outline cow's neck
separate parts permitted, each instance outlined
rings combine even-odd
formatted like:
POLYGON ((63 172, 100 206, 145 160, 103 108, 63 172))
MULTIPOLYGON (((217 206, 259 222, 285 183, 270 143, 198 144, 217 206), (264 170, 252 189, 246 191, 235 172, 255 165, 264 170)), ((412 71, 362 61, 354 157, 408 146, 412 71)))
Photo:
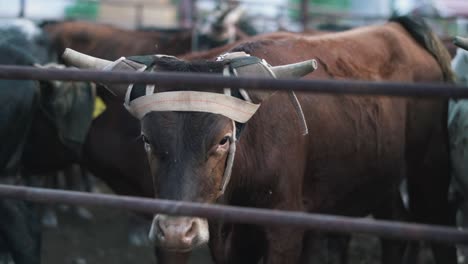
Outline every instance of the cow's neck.
POLYGON ((233 205, 251 206, 260 207, 268 207, 272 201, 270 197, 278 192, 281 188, 278 179, 278 170, 287 165, 283 163, 281 153, 286 148, 290 147, 294 149, 298 146, 297 142, 306 140, 308 137, 301 134, 301 126, 294 109, 290 102, 287 93, 278 93, 262 104, 262 106, 246 125, 240 136, 237 147, 234 165, 230 182, 228 186, 222 202, 233 205), (283 102, 282 106, 280 111, 278 105, 283 102))

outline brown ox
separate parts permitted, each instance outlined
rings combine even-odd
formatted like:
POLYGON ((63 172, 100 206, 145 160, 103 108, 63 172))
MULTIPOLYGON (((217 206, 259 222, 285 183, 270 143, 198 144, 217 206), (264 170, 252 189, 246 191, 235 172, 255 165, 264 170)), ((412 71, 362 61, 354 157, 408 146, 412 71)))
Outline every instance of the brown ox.
POLYGON ((119 57, 134 54, 151 54, 164 51, 170 54, 179 54, 187 52, 191 49, 191 30, 182 30, 173 32, 132 30, 121 29, 108 25, 82 21, 71 21, 48 24, 42 28, 48 33, 55 48, 61 55, 66 47, 72 47, 77 50, 112 60, 118 59, 119 57))
MULTIPOLYGON (((84 148, 84 162, 88 169, 95 175, 106 182, 117 194, 128 195, 152 197, 153 193, 150 175, 143 148, 143 142, 139 139, 140 131, 140 125, 137 119, 133 118, 122 106, 121 100, 117 100, 107 92, 98 91, 106 105, 106 111, 101 114, 98 118, 94 120, 90 128, 84 148)), ((252 37, 247 40, 240 41, 207 51, 203 52, 190 53, 182 56, 187 60, 207 59, 212 58, 238 45, 247 41, 268 40, 273 40, 299 36, 293 33, 282 32, 261 35, 252 37)))
POLYGON ((61 55, 66 47, 71 48, 81 52, 111 60, 115 60, 122 56, 141 55, 160 53, 175 55, 179 55, 189 52, 194 48, 207 49, 226 44, 246 36, 235 26, 242 14, 242 10, 238 8, 227 9, 220 13, 214 20, 212 25, 206 25, 201 32, 197 32, 196 39, 193 39, 194 35, 192 29, 146 30, 129 30, 117 28, 110 25, 93 23, 82 21, 70 21, 66 22, 45 24, 43 27, 50 37, 56 51, 61 55), (193 46, 196 42, 198 47, 193 46))
MULTIPOLYGON (((151 111, 142 117, 141 124, 157 197, 161 198, 212 203, 217 201, 234 205, 360 216, 371 214, 378 218, 397 219, 401 203, 398 192, 401 176, 405 174, 408 180, 411 210, 414 220, 437 224, 449 224, 447 208, 448 164, 446 129, 447 100, 394 98, 370 96, 353 96, 298 93, 309 129, 308 136, 301 136, 299 120, 287 94, 280 92, 272 94, 254 91, 249 93, 254 102, 261 103, 261 107, 243 129, 237 148, 231 181, 222 197, 218 197, 229 149, 233 141, 233 122, 226 116, 203 112, 151 111)), ((451 79, 450 58, 440 42, 423 23, 406 18, 400 18, 381 26, 373 26, 341 33, 312 37, 302 37, 246 43, 233 49, 265 59, 273 65, 296 62, 308 58, 318 58, 319 70, 306 78, 335 79, 386 80, 414 82, 439 82, 451 79)), ((274 228, 209 221, 210 244, 215 260, 220 263, 256 263, 263 257, 264 263, 293 263, 300 260, 307 245, 308 233, 286 227, 274 228)), ((157 215, 153 224, 153 235, 160 246, 168 249, 185 251, 207 242, 207 225, 204 219, 157 215)), ((164 71, 221 72, 225 62, 190 63, 172 58, 154 58, 155 70, 164 71)), ((434 251, 438 263, 456 263, 454 247, 437 246, 434 251)), ((390 259, 389 251, 384 251, 384 262, 398 264, 401 252, 390 259)), ((125 94, 126 86, 110 86, 118 94, 125 94)), ((138 92, 132 93, 131 99, 138 98, 138 92)), ((168 89, 156 87, 158 93, 168 89)), ((307 260, 307 255, 303 254, 301 260, 307 260)))

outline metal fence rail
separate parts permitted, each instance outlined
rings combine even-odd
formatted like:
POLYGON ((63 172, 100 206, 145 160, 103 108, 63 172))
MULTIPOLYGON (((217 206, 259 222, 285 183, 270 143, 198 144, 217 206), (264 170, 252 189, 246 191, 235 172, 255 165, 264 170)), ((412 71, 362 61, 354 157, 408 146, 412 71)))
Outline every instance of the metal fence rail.
POLYGON ((356 218, 305 213, 230 206, 212 205, 187 202, 165 200, 101 194, 92 194, 73 191, 54 190, 41 188, 24 187, 5 185, 0 185, 0 197, 18 199, 44 203, 65 203, 74 205, 95 206, 102 206, 148 213, 161 213, 175 215, 195 216, 225 221, 263 225, 285 225, 293 227, 340 233, 358 233, 376 235, 389 238, 409 240, 423 240, 448 243, 468 244, 468 231, 461 231, 454 228, 387 221, 375 220, 367 218, 356 218))
POLYGON ((228 77, 212 74, 161 72, 156 73, 124 72, 110 72, 72 69, 42 69, 33 67, 13 66, 0 65, 0 79, 54 80, 91 81, 103 83, 155 83, 161 86, 176 88, 184 90, 199 90, 203 88, 220 89, 227 87, 233 88, 279 90, 291 90, 333 94, 378 95, 422 97, 468 98, 468 88, 449 84, 419 83, 380 82, 358 81, 316 80, 300 80, 236 77, 228 77))
MULTIPOLYGON (((454 228, 388 221, 304 213, 240 207, 202 204, 185 202, 111 195, 83 193, 79 192, 4 185, 0 185, 0 197, 25 200, 46 203, 64 203, 76 205, 103 206, 149 213, 161 213, 175 215, 195 216, 225 221, 263 225, 280 225, 338 233, 358 233, 375 235, 388 238, 411 240, 423 240, 447 243, 468 244, 468 231, 461 231, 454 228)), ((155 83, 161 86, 197 91, 200 87, 214 89, 221 89, 226 87, 252 89, 281 90, 293 90, 332 94, 379 95, 423 97, 449 97, 468 98, 468 88, 454 85, 348 81, 312 80, 280 80, 261 78, 226 77, 212 74, 164 73, 110 72, 70 69, 44 69, 29 67, 0 65, 0 79, 55 80, 90 81, 108 83, 155 83)))

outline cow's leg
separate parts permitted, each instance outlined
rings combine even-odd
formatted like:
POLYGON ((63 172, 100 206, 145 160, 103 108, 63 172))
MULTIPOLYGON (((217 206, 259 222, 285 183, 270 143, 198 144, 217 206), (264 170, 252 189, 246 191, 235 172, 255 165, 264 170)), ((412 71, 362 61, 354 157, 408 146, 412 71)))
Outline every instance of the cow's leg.
MULTIPOLYGON (((407 175, 408 181, 408 187, 410 202, 410 211, 415 221, 439 225, 448 225, 455 226, 454 218, 450 216, 449 208, 448 195, 449 184, 450 180, 449 173, 448 146, 441 141, 443 137, 438 138, 433 137, 430 144, 427 146, 426 153, 418 160, 410 160, 407 164, 408 171, 407 175)), ((432 248, 437 263, 441 263, 448 264, 457 263, 456 251, 455 246, 451 246, 433 243, 432 248)))
POLYGON ((351 241, 351 235, 328 235, 327 238, 327 263, 332 264, 338 263, 341 264, 347 264, 348 262, 348 255, 349 257, 348 251, 351 241))
POLYGON ((308 231, 310 232, 306 232, 303 245, 300 263, 327 264, 348 264, 348 251, 351 240, 351 235, 346 235, 330 234, 308 231))
POLYGON ((297 229, 286 227, 276 227, 271 228, 267 228, 266 230, 267 248, 264 261, 265 264, 286 263, 299 263, 300 257, 302 250, 302 243, 304 234, 304 230, 297 229))
MULTIPOLYGON (((269 227, 265 227, 265 231, 266 247, 264 259, 264 264, 285 263, 299 263, 300 258, 301 256, 303 240, 305 235, 305 230, 297 228, 293 228, 283 225, 284 226, 269 227)), ((303 210, 301 201, 288 200, 272 208, 279 210, 288 210, 299 211, 303 210)))
MULTIPOLYGON (((82 179, 81 176, 82 176, 81 167, 77 164, 72 164, 64 170, 64 174, 65 188, 69 190, 79 191, 83 191, 82 179)), ((92 213, 86 208, 82 206, 72 206, 73 211, 81 218, 86 220, 90 220, 94 217, 92 213)))
POLYGON ((40 252, 41 236, 40 225, 35 210, 26 205, 25 201, 7 200, 0 200, 0 211, 1 215, 0 220, 0 235, 8 247, 15 264, 31 264, 40 263, 40 252))
POLYGON ((87 192, 93 192, 94 188, 94 183, 93 183, 90 175, 84 165, 80 164, 79 166, 80 170, 81 178, 83 185, 84 191, 87 192))
MULTIPOLYGON (((430 100, 418 99, 411 102, 408 106, 406 145, 405 151, 409 200, 410 213, 413 221, 439 225, 455 226, 454 217, 450 216, 450 209, 448 197, 448 193, 450 180, 450 171, 449 148, 447 125, 447 112, 448 108, 447 103, 439 100, 430 100)), ((456 250, 455 246, 450 246, 433 243, 432 248, 437 263, 444 263, 448 264, 457 263, 456 250)))
MULTIPOLYGON (((410 217, 408 216, 399 192, 398 187, 395 186, 395 192, 389 195, 390 197, 384 201, 377 210, 374 211, 374 217, 379 219, 392 220, 406 220, 410 217)), ((382 253, 381 255, 382 263, 385 264, 402 263, 406 245, 408 243, 400 240, 386 239, 381 239, 382 253)))
POLYGON ((209 225, 210 233, 210 237, 209 244, 212 257, 215 263, 219 264, 250 263, 254 264, 258 263, 264 253, 265 245, 264 234, 259 227, 250 225, 244 225, 227 223, 223 223, 216 221, 210 221, 209 225))

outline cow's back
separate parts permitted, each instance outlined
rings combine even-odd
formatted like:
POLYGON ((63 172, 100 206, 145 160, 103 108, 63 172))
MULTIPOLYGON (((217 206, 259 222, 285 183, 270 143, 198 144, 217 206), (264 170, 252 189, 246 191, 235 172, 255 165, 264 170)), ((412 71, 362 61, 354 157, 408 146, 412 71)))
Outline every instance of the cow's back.
MULTIPOLYGON (((307 170, 304 187, 304 195, 310 200, 307 205, 310 211, 321 211, 338 213, 366 214, 363 204, 370 202, 368 198, 377 194, 378 190, 383 190, 394 175, 403 175, 405 153, 412 148, 424 151, 430 140, 434 129, 439 133, 443 133, 440 126, 444 113, 445 102, 440 100, 429 100, 419 101, 400 98, 368 96, 328 95, 309 93, 298 93, 306 118, 309 131, 307 156, 303 163, 307 170), (407 138, 419 137, 412 145, 407 145, 407 138), (345 198, 353 193, 358 201, 345 198), (330 199, 329 193, 335 198, 330 199)), ((276 40, 263 40, 245 43, 232 50, 243 51, 267 60, 271 65, 280 65, 315 58, 319 61, 319 69, 305 77, 309 79, 345 79, 379 81, 426 82, 443 81, 445 77, 437 58, 429 52, 399 23, 392 22, 382 26, 372 26, 341 33, 316 36, 305 36, 276 40)), ((285 103, 284 111, 288 111, 291 118, 295 118, 295 112, 290 104, 285 103)), ((284 94, 276 93, 286 102, 290 99, 284 94)), ((275 107, 265 101, 262 108, 275 107)), ((295 135, 287 135, 293 137, 300 134, 299 129, 295 135)), ((424 156, 423 152, 418 158, 424 156)))

